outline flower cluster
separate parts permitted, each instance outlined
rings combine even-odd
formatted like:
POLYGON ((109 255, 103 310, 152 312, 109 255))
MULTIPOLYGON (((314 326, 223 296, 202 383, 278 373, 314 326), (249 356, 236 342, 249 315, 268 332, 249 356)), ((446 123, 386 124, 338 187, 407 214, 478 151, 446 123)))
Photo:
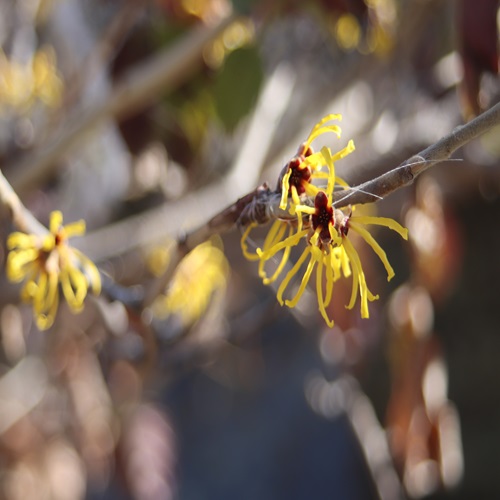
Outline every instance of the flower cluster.
POLYGON ((83 220, 62 226, 63 217, 60 211, 53 211, 50 218, 50 233, 42 237, 35 235, 16 232, 9 235, 7 245, 9 251, 6 268, 8 279, 14 282, 25 281, 21 293, 22 301, 32 304, 37 326, 42 330, 49 328, 53 323, 59 305, 59 283, 66 300, 71 310, 76 313, 82 310, 85 298, 90 288, 95 295, 100 294, 101 284, 100 274, 94 263, 78 250, 68 245, 67 239, 73 236, 85 234, 85 224, 83 220))
POLYGON ((355 146, 351 140, 345 148, 334 154, 328 147, 323 147, 320 152, 314 153, 311 146, 312 141, 326 132, 332 132, 340 138, 340 127, 327 123, 340 119, 340 115, 328 115, 313 128, 306 142, 300 147, 297 155, 283 168, 278 187, 281 192, 281 209, 296 215, 295 221, 276 220, 271 227, 262 246, 252 253, 248 250, 247 239, 255 224, 251 224, 244 233, 241 242, 244 255, 251 260, 259 261, 259 273, 265 284, 272 283, 280 277, 289 259, 292 249, 305 241, 306 245, 299 258, 287 273, 277 289, 277 298, 281 305, 296 306, 307 286, 315 269, 316 279, 316 291, 320 313, 330 327, 334 324, 327 311, 332 299, 334 283, 342 277, 352 277, 352 292, 347 308, 352 309, 360 295, 361 318, 369 317, 368 302, 378 298, 368 287, 359 255, 348 236, 350 230, 356 232, 374 251, 383 263, 389 280, 395 275, 384 251, 363 225, 378 225, 388 227, 407 239, 407 230, 395 221, 386 217, 354 216, 355 207, 342 210, 333 205, 333 193, 337 184, 344 190, 349 186, 335 175, 335 162, 353 151, 355 146), (291 280, 305 267, 298 290, 292 299, 282 299, 291 280), (275 260, 277 255, 281 256, 272 276, 267 276, 266 266, 270 261, 275 260), (311 182, 317 179, 326 180, 326 186, 321 187, 311 182), (314 206, 307 202, 314 199, 314 206))

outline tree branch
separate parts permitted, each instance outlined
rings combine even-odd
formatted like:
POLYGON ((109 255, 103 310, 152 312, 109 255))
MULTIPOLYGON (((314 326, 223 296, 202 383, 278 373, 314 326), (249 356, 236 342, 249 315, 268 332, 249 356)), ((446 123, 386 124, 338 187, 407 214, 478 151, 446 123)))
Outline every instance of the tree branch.
POLYGON ((49 231, 34 217, 30 211, 25 208, 18 196, 0 170, 0 205, 3 209, 7 209, 9 212, 13 223, 17 229, 23 232, 40 235, 44 235, 49 231))
POLYGON ((348 204, 360 204, 371 203, 377 199, 386 197, 397 189, 411 184, 417 176, 434 165, 450 158, 455 151, 477 137, 500 124, 500 102, 466 124, 458 127, 442 139, 413 156, 394 169, 374 179, 345 191, 334 193, 333 201, 339 208, 348 204))
MULTIPOLYGON (((497 104, 466 124, 458 127, 440 140, 405 161, 397 167, 369 181, 346 190, 338 191, 333 194, 333 204, 339 208, 349 205, 370 203, 386 197, 398 189, 410 185, 420 174, 438 163, 448 160, 453 153, 461 147, 500 124, 500 103, 497 104)), ((270 217, 292 220, 296 218, 285 211, 279 209, 281 193, 262 189, 254 192, 255 196, 249 200, 249 204, 241 208, 238 224, 245 226, 252 222, 262 224, 267 223, 270 217)))

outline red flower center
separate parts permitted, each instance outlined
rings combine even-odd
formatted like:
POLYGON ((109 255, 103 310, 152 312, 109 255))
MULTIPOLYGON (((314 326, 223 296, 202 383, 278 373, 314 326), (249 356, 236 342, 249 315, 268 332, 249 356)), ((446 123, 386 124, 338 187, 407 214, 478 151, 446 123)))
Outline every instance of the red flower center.
POLYGON ((300 166, 306 157, 310 156, 313 152, 311 146, 305 149, 303 143, 299 148, 296 156, 289 161, 282 170, 278 182, 278 189, 281 189, 282 180, 284 175, 291 169, 291 173, 289 179, 289 194, 293 185, 296 189, 299 196, 305 192, 305 186, 309 183, 312 176, 312 172, 309 166, 300 166))
POLYGON ((329 225, 330 224, 334 225, 334 212, 333 207, 329 204, 327 195, 321 191, 315 196, 315 208, 316 212, 311 217, 313 229, 316 230, 320 228, 319 236, 321 241, 327 241, 331 240, 329 225))
POLYGON ((288 167, 291 171, 289 182, 290 188, 294 185, 299 195, 303 194, 305 191, 305 185, 309 182, 312 175, 310 168, 307 166, 301 168, 300 166, 302 161, 300 158, 295 158, 289 162, 288 167))

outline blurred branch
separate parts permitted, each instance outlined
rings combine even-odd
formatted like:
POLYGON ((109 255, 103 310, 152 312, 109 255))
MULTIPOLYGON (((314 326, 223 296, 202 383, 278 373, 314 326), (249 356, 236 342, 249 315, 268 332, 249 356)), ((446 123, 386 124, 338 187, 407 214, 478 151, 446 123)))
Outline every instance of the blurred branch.
POLYGON ((47 229, 32 215, 30 211, 25 208, 18 196, 4 176, 0 169, 0 202, 3 208, 6 208, 9 212, 13 223, 18 230, 28 233, 42 235, 47 233, 47 229))
POLYGON ((237 17, 229 15, 214 26, 198 28, 190 32, 174 45, 167 48, 131 70, 119 81, 110 95, 103 96, 102 100, 89 109, 76 112, 76 116, 72 119, 43 147, 39 148, 9 167, 8 170, 13 172, 11 182, 15 190, 21 195, 50 174, 63 154, 67 153, 76 142, 93 128, 107 118, 120 118, 130 114, 145 106, 163 93, 180 84, 195 70, 202 59, 202 53, 206 43, 220 35, 237 17))
POLYGON ((36 407, 42 400, 48 385, 48 375, 47 370, 43 362, 38 357, 30 356, 21 360, 15 367, 3 374, 0 380, 0 397, 3 403, 0 415, 0 435, 4 433, 36 407))
POLYGON ((313 410, 317 413, 328 419, 336 418, 340 415, 345 415, 357 439, 374 483, 378 496, 382 500, 403 500, 405 496, 402 485, 394 468, 385 432, 378 420, 373 407, 368 397, 354 378, 349 375, 344 375, 331 382, 318 375, 313 375, 306 386, 306 397, 313 410))
POLYGON ((65 96, 65 107, 74 103, 79 99, 82 93, 86 82, 90 81, 105 67, 107 67, 110 61, 122 45, 125 39, 134 25, 140 17, 146 6, 146 0, 126 0, 126 2, 120 6, 117 12, 101 37, 97 42, 75 74, 71 77, 67 85, 68 89, 65 96))

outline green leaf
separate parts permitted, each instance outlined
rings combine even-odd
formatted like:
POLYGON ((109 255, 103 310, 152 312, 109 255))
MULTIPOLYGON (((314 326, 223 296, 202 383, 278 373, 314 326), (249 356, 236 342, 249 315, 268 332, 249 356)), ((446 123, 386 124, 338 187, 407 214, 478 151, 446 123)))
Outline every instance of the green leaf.
POLYGON ((260 57, 255 47, 246 47, 233 51, 226 59, 223 67, 216 75, 213 89, 216 113, 226 130, 232 131, 243 117, 251 111, 256 101, 263 78, 263 74, 260 57))
POLYGON ((235 11, 241 15, 250 15, 250 14, 255 6, 255 0, 232 0, 232 3, 235 11))

